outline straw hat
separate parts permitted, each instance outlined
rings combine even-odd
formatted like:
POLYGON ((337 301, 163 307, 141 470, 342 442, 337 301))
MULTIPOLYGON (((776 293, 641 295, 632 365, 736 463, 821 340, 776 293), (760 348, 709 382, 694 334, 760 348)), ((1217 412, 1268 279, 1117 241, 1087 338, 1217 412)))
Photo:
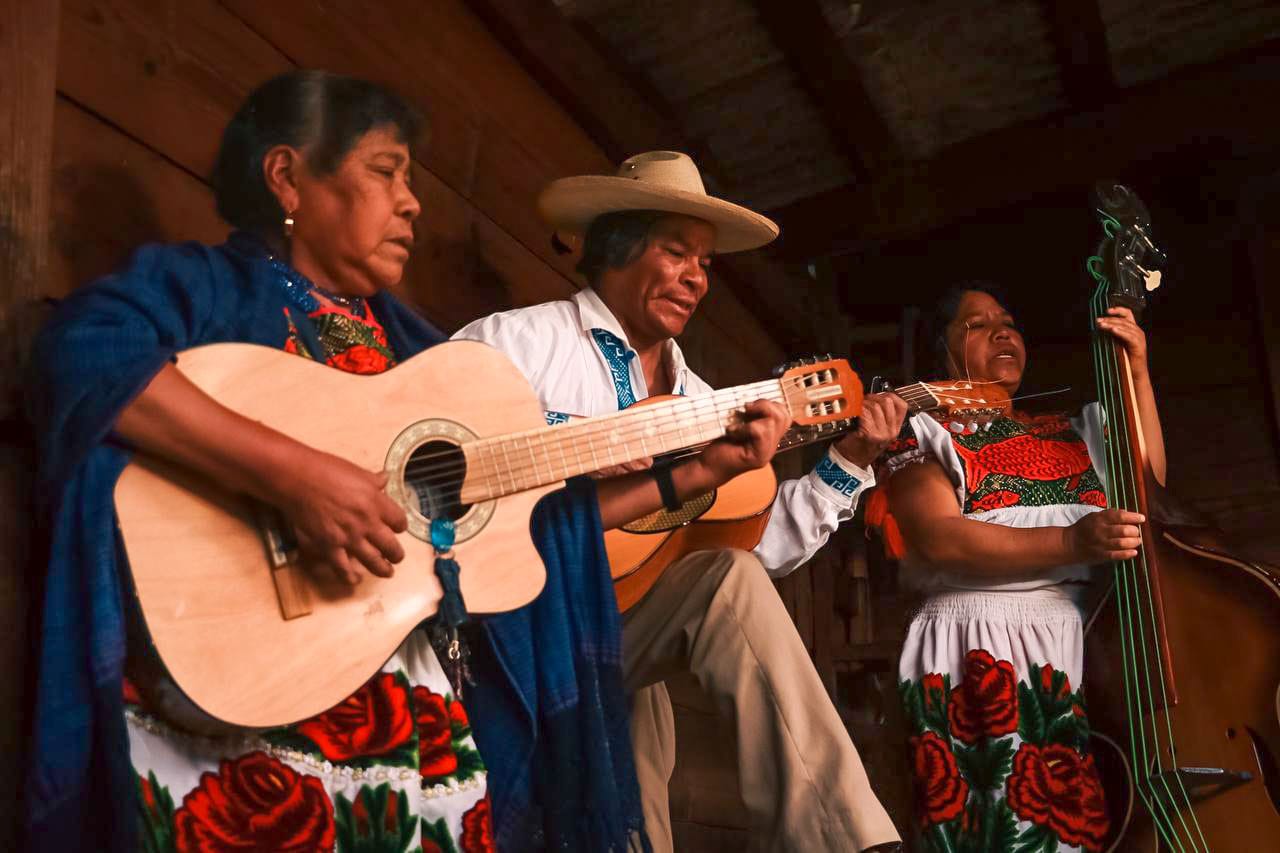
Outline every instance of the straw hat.
POLYGON ((708 195, 696 165, 688 155, 671 151, 655 151, 635 155, 622 163, 615 176, 576 176, 555 180, 544 189, 538 200, 539 213, 553 228, 583 235, 596 217, 606 213, 628 210, 658 210, 700 218, 717 226, 716 251, 720 253, 743 251, 765 245, 777 237, 779 230, 774 222, 746 208, 708 195))

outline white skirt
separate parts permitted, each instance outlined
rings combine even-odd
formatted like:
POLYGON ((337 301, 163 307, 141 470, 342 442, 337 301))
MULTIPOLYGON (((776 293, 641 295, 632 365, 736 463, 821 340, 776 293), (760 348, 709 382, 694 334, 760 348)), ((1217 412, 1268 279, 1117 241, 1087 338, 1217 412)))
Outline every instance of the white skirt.
POLYGON ((1047 588, 1013 592, 951 591, 934 594, 916 611, 909 627, 900 662, 899 679, 916 681, 928 673, 949 674, 953 683, 958 683, 964 675, 966 655, 973 650, 985 650, 996 659, 1011 662, 1019 680, 1026 680, 1033 665, 1051 664, 1055 670, 1065 671, 1072 686, 1081 686, 1083 658, 1083 625, 1079 608, 1062 585, 1047 588))

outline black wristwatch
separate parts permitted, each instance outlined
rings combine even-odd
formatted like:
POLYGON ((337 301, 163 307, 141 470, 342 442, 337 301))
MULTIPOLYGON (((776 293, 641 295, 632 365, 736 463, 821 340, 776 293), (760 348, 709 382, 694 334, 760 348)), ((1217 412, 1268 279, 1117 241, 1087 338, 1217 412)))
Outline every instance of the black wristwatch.
POLYGON ((664 507, 670 511, 678 511, 682 506, 682 502, 678 499, 671 472, 672 465, 659 463, 652 466, 649 470, 657 485, 664 507))

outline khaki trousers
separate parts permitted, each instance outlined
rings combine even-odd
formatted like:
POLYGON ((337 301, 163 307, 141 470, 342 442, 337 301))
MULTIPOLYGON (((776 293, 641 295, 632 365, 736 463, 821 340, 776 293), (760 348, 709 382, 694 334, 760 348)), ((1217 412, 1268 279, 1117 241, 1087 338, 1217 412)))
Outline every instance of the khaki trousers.
POLYGON ((720 716, 736 726, 741 796, 751 815, 759 849, 775 851, 861 851, 870 846, 900 840, 897 831, 870 788, 861 760, 764 568, 752 554, 736 550, 697 552, 671 565, 643 600, 623 615, 624 675, 628 692, 633 694, 631 729, 647 831, 657 853, 673 850, 668 791, 676 756, 673 712, 662 680, 681 671, 690 671, 714 700, 720 716))

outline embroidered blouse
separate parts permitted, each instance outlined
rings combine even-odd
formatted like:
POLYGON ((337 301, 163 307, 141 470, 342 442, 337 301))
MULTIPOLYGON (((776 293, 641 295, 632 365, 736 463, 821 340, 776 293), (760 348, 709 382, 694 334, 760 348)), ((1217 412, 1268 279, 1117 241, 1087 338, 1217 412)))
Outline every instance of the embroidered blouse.
MULTIPOLYGON (((910 418, 883 458, 886 482, 892 487, 892 475, 907 465, 932 459, 942 467, 955 488, 956 499, 965 519, 1018 528, 1069 526, 1087 514, 1107 507, 1105 469, 1094 462, 1103 459, 1102 409, 1095 403, 1088 405, 1076 419, 1060 414, 1034 416, 1017 412, 973 433, 953 431, 930 415, 921 413, 910 418)), ((939 572, 905 556, 903 563, 904 580, 914 586, 1016 591, 1090 580, 1088 565, 1068 565, 1055 568, 1032 580, 1004 583, 939 572)))

